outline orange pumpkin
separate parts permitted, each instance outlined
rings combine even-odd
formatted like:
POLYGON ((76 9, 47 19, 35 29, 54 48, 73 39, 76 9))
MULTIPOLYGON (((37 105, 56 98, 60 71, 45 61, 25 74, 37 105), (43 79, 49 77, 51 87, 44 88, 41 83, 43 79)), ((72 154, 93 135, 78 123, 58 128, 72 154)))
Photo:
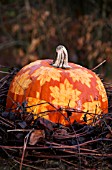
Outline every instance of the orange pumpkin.
POLYGON ((108 102, 106 92, 103 84, 100 79, 95 73, 88 69, 76 64, 72 63, 68 63, 68 56, 67 51, 64 46, 59 45, 56 50, 57 52, 57 58, 54 65, 52 60, 48 59, 44 60, 37 60, 22 68, 14 78, 11 84, 8 92, 7 103, 6 108, 16 108, 17 106, 15 103, 19 102, 21 105, 23 101, 27 101, 27 106, 29 106, 26 111, 34 113, 34 118, 43 117, 56 123, 60 123, 65 125, 72 124, 75 120, 80 123, 84 123, 84 116, 86 112, 87 123, 92 123, 93 119, 96 115, 100 115, 102 113, 108 113, 108 102), (72 112, 68 116, 67 108, 69 111, 69 107, 72 112), (61 111, 59 110, 61 107, 61 111))

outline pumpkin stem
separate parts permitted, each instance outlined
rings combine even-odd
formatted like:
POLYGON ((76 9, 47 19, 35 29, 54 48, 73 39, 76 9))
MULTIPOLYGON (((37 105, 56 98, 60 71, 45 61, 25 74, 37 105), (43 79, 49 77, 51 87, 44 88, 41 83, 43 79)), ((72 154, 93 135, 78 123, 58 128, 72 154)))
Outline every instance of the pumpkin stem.
POLYGON ((68 53, 65 47, 61 45, 60 45, 56 48, 57 56, 56 60, 53 65, 54 67, 67 68, 71 68, 68 64, 68 53))

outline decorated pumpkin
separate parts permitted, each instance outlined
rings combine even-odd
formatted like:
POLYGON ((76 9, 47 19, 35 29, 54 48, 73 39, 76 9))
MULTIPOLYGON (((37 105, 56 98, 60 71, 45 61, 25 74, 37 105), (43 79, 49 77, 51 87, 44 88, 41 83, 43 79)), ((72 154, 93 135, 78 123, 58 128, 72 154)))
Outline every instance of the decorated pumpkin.
POLYGON ((76 64, 72 63, 68 63, 68 55, 67 51, 65 47, 61 45, 59 45, 56 50, 57 54, 57 58, 55 62, 49 59, 43 60, 38 60, 29 64, 21 69, 14 78, 10 86, 7 97, 7 101, 6 108, 11 109, 17 108, 17 103, 22 104, 25 100, 27 103, 27 112, 32 112, 34 115, 34 119, 40 117, 44 117, 44 118, 56 123, 60 123, 64 125, 72 124, 75 121, 82 123, 92 123, 94 119, 97 115, 101 115, 103 113, 108 113, 108 102, 106 92, 103 84, 100 79, 95 73, 88 69, 76 64))

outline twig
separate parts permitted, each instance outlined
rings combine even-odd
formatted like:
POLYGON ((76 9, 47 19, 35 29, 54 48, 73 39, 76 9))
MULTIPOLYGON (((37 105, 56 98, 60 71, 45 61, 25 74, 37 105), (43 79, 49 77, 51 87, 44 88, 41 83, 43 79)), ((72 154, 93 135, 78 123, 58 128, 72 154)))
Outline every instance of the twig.
POLYGON ((73 163, 64 159, 62 159, 60 160, 70 165, 75 166, 77 165, 73 163))
POLYGON ((15 127, 14 123, 0 116, 0 121, 2 124, 6 124, 5 125, 10 127, 13 128, 15 127))
POLYGON ((34 129, 32 129, 26 136, 24 139, 24 144, 22 156, 20 166, 20 170, 22 170, 22 166, 24 158, 26 148, 28 141, 29 137, 31 133, 34 129))
POLYGON ((106 62, 106 60, 103 61, 95 67, 91 70, 94 71, 95 70, 106 62))
POLYGON ((30 129, 14 129, 10 130, 7 130, 7 132, 28 132, 32 130, 30 129))
POLYGON ((2 71, 0 71, 0 73, 7 74, 12 74, 10 72, 2 71))
MULTIPOLYGON (((26 167, 27 167, 38 170, 45 170, 43 169, 39 167, 40 168, 33 166, 29 165, 24 163, 21 164, 24 165, 26 167)), ((13 161, 19 164, 20 164, 22 163, 17 160, 13 158, 13 161)))

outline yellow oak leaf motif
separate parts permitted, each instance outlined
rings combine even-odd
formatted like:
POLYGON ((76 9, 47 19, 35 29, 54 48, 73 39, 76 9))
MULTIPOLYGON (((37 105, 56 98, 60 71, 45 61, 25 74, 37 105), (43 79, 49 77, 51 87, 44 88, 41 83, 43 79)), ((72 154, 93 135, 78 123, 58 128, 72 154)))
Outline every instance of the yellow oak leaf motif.
POLYGON ((47 67, 41 66, 40 68, 35 71, 35 72, 31 75, 37 77, 37 80, 40 80, 40 84, 41 86, 45 84, 45 82, 50 82, 51 79, 55 80, 60 81, 61 74, 60 76, 60 74, 61 70, 56 71, 58 70, 57 69, 52 67, 47 67))
POLYGON ((106 91, 99 77, 95 77, 97 78, 97 83, 98 85, 96 87, 99 92, 99 93, 102 97, 102 101, 104 102, 108 100, 107 99, 106 91))
POLYGON ((49 119, 49 117, 47 113, 44 113, 45 112, 47 111, 47 106, 49 105, 46 101, 42 100, 40 100, 40 96, 39 92, 37 92, 36 97, 37 98, 29 97, 26 98, 27 102, 27 106, 29 106, 29 108, 27 108, 27 112, 32 112, 34 115, 35 113, 34 118, 35 119, 38 117, 42 117, 46 119, 49 119), (42 111, 43 113, 41 113, 42 111))
POLYGON ((89 73, 88 71, 81 69, 77 69, 68 71, 66 72, 69 72, 70 76, 73 80, 75 82, 76 81, 80 81, 81 83, 87 85, 90 89, 90 85, 91 79, 90 78, 94 77, 90 74, 89 73))
POLYGON ((79 97, 81 93, 79 90, 75 89, 73 89, 73 85, 69 83, 69 82, 66 78, 64 82, 65 83, 60 83, 59 87, 57 86, 50 86, 51 93, 50 95, 54 98, 52 102, 54 105, 58 105, 60 106, 67 107, 69 103, 69 105, 72 109, 73 108, 76 106, 76 101, 80 100, 79 99, 79 97))
POLYGON ((30 79, 28 72, 29 74, 29 71, 28 71, 23 74, 16 76, 14 79, 13 85, 11 89, 11 92, 15 94, 24 95, 24 90, 28 88, 30 83, 33 81, 30 79))
MULTIPOLYGON (((93 121, 93 118, 98 115, 100 115, 102 111, 101 106, 101 102, 99 101, 94 100, 92 96, 90 96, 91 100, 92 101, 86 102, 83 104, 84 109, 82 110, 85 112, 87 112, 86 116, 88 123, 93 121)), ((81 119, 83 120, 84 114, 81 119)))

